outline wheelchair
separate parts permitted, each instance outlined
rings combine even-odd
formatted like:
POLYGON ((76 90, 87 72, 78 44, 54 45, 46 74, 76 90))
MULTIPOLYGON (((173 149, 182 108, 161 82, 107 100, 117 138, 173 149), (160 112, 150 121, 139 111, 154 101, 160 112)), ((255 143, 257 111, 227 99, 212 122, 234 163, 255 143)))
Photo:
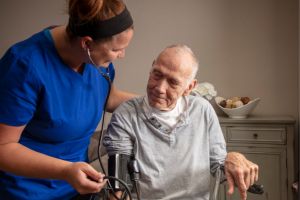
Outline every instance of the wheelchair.
MULTIPOLYGON (((128 156, 124 156, 120 157, 115 157, 110 159, 109 162, 110 163, 109 174, 113 174, 118 177, 112 176, 107 176, 108 181, 107 185, 100 193, 81 196, 73 200, 109 200, 113 199, 118 200, 128 200, 135 199, 140 200, 139 187, 138 188, 139 172, 137 162, 128 156)), ((226 182, 226 179, 222 179, 224 172, 224 167, 220 165, 217 169, 215 173, 214 179, 210 196, 210 200, 218 200, 220 186, 226 182)), ((260 195, 264 193, 263 185, 254 184, 248 188, 248 192, 255 194, 260 195)))

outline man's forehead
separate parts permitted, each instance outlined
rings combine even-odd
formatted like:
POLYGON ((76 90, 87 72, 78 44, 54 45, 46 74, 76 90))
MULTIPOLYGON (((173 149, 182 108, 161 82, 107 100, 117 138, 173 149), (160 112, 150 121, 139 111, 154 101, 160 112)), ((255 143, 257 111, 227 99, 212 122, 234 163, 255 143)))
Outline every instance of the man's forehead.
POLYGON ((182 82, 186 79, 185 74, 183 71, 179 70, 180 69, 175 70, 171 68, 166 67, 168 66, 154 64, 152 68, 152 72, 157 73, 158 73, 168 79, 172 79, 177 81, 178 82, 182 82))
POLYGON ((153 69, 155 69, 165 73, 177 74, 184 77, 187 76, 189 76, 191 72, 190 66, 186 66, 184 62, 175 58, 173 59, 170 57, 161 57, 154 61, 153 64, 153 69))
POLYGON ((181 61, 181 60, 174 56, 173 57, 169 56, 165 56, 161 55, 161 56, 157 58, 156 62, 154 62, 154 65, 160 68, 166 69, 167 70, 171 70, 175 72, 178 71, 180 71, 181 61))

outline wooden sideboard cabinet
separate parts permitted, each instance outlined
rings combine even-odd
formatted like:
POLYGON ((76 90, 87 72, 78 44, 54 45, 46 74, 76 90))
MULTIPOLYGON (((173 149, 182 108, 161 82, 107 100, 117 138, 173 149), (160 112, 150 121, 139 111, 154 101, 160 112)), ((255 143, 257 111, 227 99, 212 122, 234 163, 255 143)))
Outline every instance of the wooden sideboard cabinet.
MULTIPOLYGON (((219 117, 220 124, 227 144, 227 151, 236 151, 242 153, 250 160, 259 165, 259 179, 258 183, 264 186, 265 193, 262 195, 255 195, 248 192, 248 200, 292 200, 294 199, 291 187, 294 180, 294 143, 295 121, 293 118, 287 117, 251 117, 244 119, 231 119, 227 117, 219 117)), ((226 195, 226 184, 221 186, 219 193, 219 200, 240 200, 237 190, 232 196, 226 195)))

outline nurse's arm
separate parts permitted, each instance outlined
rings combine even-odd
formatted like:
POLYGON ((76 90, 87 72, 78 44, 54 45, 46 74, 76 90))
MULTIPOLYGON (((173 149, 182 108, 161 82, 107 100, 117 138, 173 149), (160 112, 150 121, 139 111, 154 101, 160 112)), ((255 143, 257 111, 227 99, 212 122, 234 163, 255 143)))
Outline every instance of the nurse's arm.
POLYGON ((130 99, 137 96, 137 94, 135 94, 123 91, 118 89, 112 84, 111 89, 110 95, 108 101, 106 111, 111 112, 113 112, 121 103, 130 99))
POLYGON ((25 126, 11 126, 3 124, 0 124, 0 170, 12 173, 16 175, 35 178, 58 179, 68 181, 80 194, 99 192, 104 185, 106 181, 103 180, 103 175, 97 171, 87 163, 81 162, 74 163, 48 156, 32 150, 19 143, 20 137, 25 126))

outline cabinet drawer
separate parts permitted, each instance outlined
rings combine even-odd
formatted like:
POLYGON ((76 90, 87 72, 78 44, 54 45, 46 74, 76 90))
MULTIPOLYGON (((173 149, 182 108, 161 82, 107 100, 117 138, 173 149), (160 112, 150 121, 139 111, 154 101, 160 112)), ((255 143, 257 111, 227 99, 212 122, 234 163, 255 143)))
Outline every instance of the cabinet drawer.
POLYGON ((227 142, 233 142, 254 143, 262 143, 281 144, 286 144, 286 132, 285 128, 254 127, 228 127, 226 137, 227 135, 227 142))

